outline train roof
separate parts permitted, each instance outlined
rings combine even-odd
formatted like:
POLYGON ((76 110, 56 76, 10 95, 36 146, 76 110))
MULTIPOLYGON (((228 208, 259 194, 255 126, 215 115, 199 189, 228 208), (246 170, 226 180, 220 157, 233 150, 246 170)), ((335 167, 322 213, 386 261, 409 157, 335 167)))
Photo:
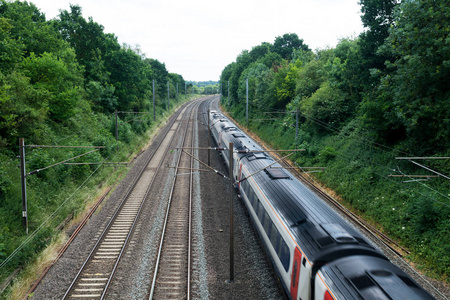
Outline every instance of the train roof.
MULTIPOLYGON (((368 244, 361 234, 345 221, 321 199, 307 187, 278 164, 274 164, 271 168, 267 168, 264 172, 260 172, 254 175, 255 179, 259 184, 259 188, 264 192, 272 206, 283 219, 298 242, 309 259, 314 262, 327 262, 343 255, 347 255, 351 252, 362 253, 370 255, 383 256, 372 245, 368 244)), ((250 156, 241 160, 248 170, 250 174, 262 169, 274 161, 265 159, 254 159, 250 156)))
POLYGON ((360 254, 371 255, 386 258, 382 254, 366 241, 363 236, 344 220, 317 195, 277 163, 266 153, 254 153, 250 152, 263 150, 252 140, 227 119, 216 118, 221 122, 214 125, 219 127, 224 139, 234 144, 242 163, 248 171, 248 175, 264 169, 253 176, 261 190, 266 196, 273 208, 287 225, 287 229, 291 232, 298 244, 302 244, 302 249, 309 260, 320 265, 327 262, 349 254, 360 254), (273 164, 270 168, 266 167, 273 164))

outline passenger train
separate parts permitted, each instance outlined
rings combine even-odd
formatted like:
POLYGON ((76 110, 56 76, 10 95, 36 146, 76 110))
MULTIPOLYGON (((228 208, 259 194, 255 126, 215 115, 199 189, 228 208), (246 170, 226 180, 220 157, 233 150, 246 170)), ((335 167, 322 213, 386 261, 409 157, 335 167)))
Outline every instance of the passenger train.
POLYGON ((228 149, 230 142, 234 147, 233 161, 234 167, 233 176, 240 194, 247 208, 254 225, 262 240, 266 251, 290 299, 315 300, 350 299, 435 299, 398 267, 393 264, 378 250, 367 241, 357 230, 344 220, 319 197, 277 163, 257 144, 223 115, 216 111, 210 111, 210 124, 212 135, 222 152, 225 163, 229 166, 228 149))

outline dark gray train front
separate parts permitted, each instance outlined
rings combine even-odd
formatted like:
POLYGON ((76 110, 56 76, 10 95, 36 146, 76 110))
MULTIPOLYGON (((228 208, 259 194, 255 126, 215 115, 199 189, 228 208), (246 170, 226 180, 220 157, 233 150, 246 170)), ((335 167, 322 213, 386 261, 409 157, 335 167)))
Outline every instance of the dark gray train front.
POLYGON ((375 299, 379 300, 402 299, 408 300, 435 299, 430 295, 400 269, 388 261, 374 257, 360 256, 350 256, 332 262, 326 265, 321 268, 316 279, 316 294, 323 294, 326 285, 328 288, 328 293, 334 297, 329 299, 375 299))

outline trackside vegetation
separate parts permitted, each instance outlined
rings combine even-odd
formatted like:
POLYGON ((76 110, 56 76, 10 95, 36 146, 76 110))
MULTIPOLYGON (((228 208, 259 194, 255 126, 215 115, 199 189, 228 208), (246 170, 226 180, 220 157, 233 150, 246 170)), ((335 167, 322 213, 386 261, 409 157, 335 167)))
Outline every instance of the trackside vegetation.
POLYGON ((420 1, 383 1, 361 0, 362 21, 366 30, 357 37, 342 39, 336 47, 312 51, 296 34, 290 33, 277 37, 273 43, 263 43, 243 52, 222 71, 220 84, 224 87, 222 106, 234 118, 275 148, 284 149, 303 148, 307 150, 293 157, 297 165, 315 173, 309 175, 336 192, 347 206, 363 215, 411 251, 408 258, 430 275, 449 283, 450 265, 450 161, 450 84, 450 7, 443 1, 424 0, 420 1), (248 79, 249 117, 246 125, 246 83, 248 79), (424 157, 429 159, 403 160, 398 157, 424 157), (323 172, 305 167, 327 167, 323 172), (414 163, 426 166, 428 170, 414 163))
MULTIPOLYGON (((83 165, 70 165, 62 164, 27 177, 29 232, 28 237, 22 225, 22 213, 18 138, 24 138, 27 145, 88 146, 104 146, 99 150, 70 162, 76 163, 127 162, 148 142, 150 135, 171 112, 177 104, 189 100, 185 93, 185 81, 181 75, 168 72, 164 64, 155 59, 145 57, 138 48, 119 44, 114 34, 104 32, 104 28, 91 18, 85 19, 79 6, 72 5, 69 11, 61 10, 57 18, 48 21, 35 5, 25 2, 0 0, 0 267, 0 284, 14 270, 34 261, 36 255, 52 241, 56 227, 72 213, 76 215, 111 185, 126 168, 119 165, 101 166, 97 164, 83 165), (153 118, 153 79, 155 83, 156 119, 153 118), (118 141, 116 141, 116 111, 118 111, 118 141), (170 107, 168 107, 167 82, 169 82, 170 107), (179 87, 178 98, 176 89, 177 83, 179 87)), ((26 173, 43 168, 85 153, 93 149, 73 148, 26 148, 26 173)), ((192 94, 192 84, 186 84, 187 94, 192 94)))

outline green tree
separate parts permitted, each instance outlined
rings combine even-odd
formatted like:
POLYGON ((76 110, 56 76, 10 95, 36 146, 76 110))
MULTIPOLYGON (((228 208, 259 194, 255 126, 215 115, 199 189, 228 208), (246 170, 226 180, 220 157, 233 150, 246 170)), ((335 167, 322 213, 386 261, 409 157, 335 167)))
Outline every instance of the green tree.
POLYGON ((87 22, 82 15, 82 7, 75 5, 70 5, 70 12, 66 10, 62 10, 57 19, 53 23, 55 27, 60 33, 63 38, 75 49, 77 59, 85 68, 85 76, 89 81, 93 80, 103 83, 107 82, 109 73, 105 68, 103 60, 111 53, 120 50, 120 45, 117 40, 117 37, 113 34, 105 34, 103 26, 93 21, 91 16, 87 22))
POLYGON ((331 84, 326 80, 316 92, 302 102, 300 108, 302 113, 307 119, 307 123, 309 127, 321 133, 329 133, 340 128, 344 123, 352 114, 353 108, 351 102, 347 101, 345 93, 344 93, 337 88, 330 85, 331 84))
POLYGON ((11 32, 13 26, 10 23, 7 18, 0 17, 0 72, 7 73, 14 69, 20 61, 22 57, 23 53, 24 45, 17 40, 12 37, 11 32))
POLYGON ((396 120, 406 131, 407 136, 411 138, 416 146, 420 146, 421 150, 431 153, 440 149, 447 149, 450 144, 450 137, 448 133, 450 122, 450 87, 448 83, 450 76, 450 30, 448 24, 450 16, 450 8, 446 3, 429 0, 422 1, 405 1, 395 15, 395 24, 390 31, 390 35, 379 53, 399 57, 396 61, 386 64, 391 72, 383 77, 380 88, 383 98, 386 102, 384 111, 396 120))
POLYGON ((301 101, 311 96, 322 84, 327 78, 327 74, 325 71, 325 66, 329 59, 332 55, 332 50, 321 50, 312 58, 307 57, 301 58, 303 55, 300 56, 297 60, 301 62, 301 65, 296 83, 295 95, 298 101, 301 101))
POLYGON ((229 81, 231 77, 235 64, 234 62, 229 64, 222 70, 222 71, 220 79, 220 83, 221 83, 224 90, 223 93, 223 95, 229 98, 230 95, 228 95, 229 85, 229 81))
POLYGON ((79 66, 75 59, 75 54, 72 49, 68 49, 64 52, 60 52, 58 58, 55 54, 47 53, 37 56, 33 52, 29 57, 25 58, 21 64, 21 68, 25 76, 29 78, 32 85, 38 94, 45 98, 49 105, 49 111, 51 116, 54 121, 64 121, 70 118, 74 114, 78 104, 81 99, 83 90, 83 80, 79 66))
POLYGON ((273 83, 275 86, 276 99, 275 108, 284 109, 288 103, 294 99, 295 95, 296 85, 302 63, 299 59, 294 63, 289 64, 286 62, 274 75, 274 79, 273 83))
POLYGON ((66 10, 62 10, 59 15, 57 20, 52 21, 54 26, 65 40, 75 49, 76 57, 80 64, 84 66, 85 86, 88 98, 92 102, 94 110, 102 112, 112 112, 118 107, 118 100, 115 94, 116 89, 110 81, 110 77, 111 71, 106 67, 112 65, 112 62, 107 60, 113 58, 113 53, 120 50, 120 46, 114 34, 105 34, 103 26, 95 22, 91 18, 87 21, 83 18, 81 7, 74 5, 70 5, 70 12, 66 10))
POLYGON ((253 107, 258 108, 263 111, 267 110, 267 105, 264 101, 264 96, 269 84, 270 78, 270 69, 264 64, 260 62, 254 62, 247 68, 245 70, 241 75, 239 82, 238 94, 240 99, 246 99, 246 81, 248 78, 249 84, 249 101, 253 107))
POLYGON ((45 15, 41 13, 39 9, 32 3, 16 1, 12 2, 8 2, 4 0, 0 0, 0 15, 10 21, 8 21, 12 26, 10 32, 12 38, 24 45, 24 54, 26 57, 33 53, 37 55, 42 54, 45 52, 57 52, 67 48, 66 43, 57 35, 55 30, 51 24, 46 21, 45 15))
POLYGON ((389 29, 394 21, 394 11, 400 0, 361 0, 360 2, 362 15, 361 18, 363 25, 367 30, 360 35, 360 49, 362 61, 362 65, 359 69, 358 76, 360 76, 368 89, 374 84, 376 83, 377 77, 370 77, 370 70, 372 69, 385 70, 384 62, 393 58, 388 55, 381 55, 378 51, 379 47, 382 46, 389 33, 389 29))
POLYGON ((362 24, 368 29, 363 33, 361 35, 361 48, 364 58, 368 60, 373 67, 382 69, 384 66, 385 57, 376 55, 378 48, 382 45, 389 34, 389 29, 394 21, 394 11, 399 2, 398 0, 361 0, 360 2, 362 15, 361 16, 362 24))
POLYGON ((284 59, 289 61, 293 58, 293 54, 295 50, 301 49, 305 51, 310 51, 309 47, 303 43, 303 39, 300 39, 297 34, 293 33, 287 33, 282 36, 278 36, 275 40, 272 49, 273 52, 277 53, 284 59))
POLYGON ((153 72, 153 75, 152 80, 155 80, 155 87, 156 91, 155 92, 158 96, 159 98, 163 98, 167 97, 167 82, 169 78, 169 73, 166 68, 165 64, 156 59, 147 58, 145 61, 151 68, 153 72))

